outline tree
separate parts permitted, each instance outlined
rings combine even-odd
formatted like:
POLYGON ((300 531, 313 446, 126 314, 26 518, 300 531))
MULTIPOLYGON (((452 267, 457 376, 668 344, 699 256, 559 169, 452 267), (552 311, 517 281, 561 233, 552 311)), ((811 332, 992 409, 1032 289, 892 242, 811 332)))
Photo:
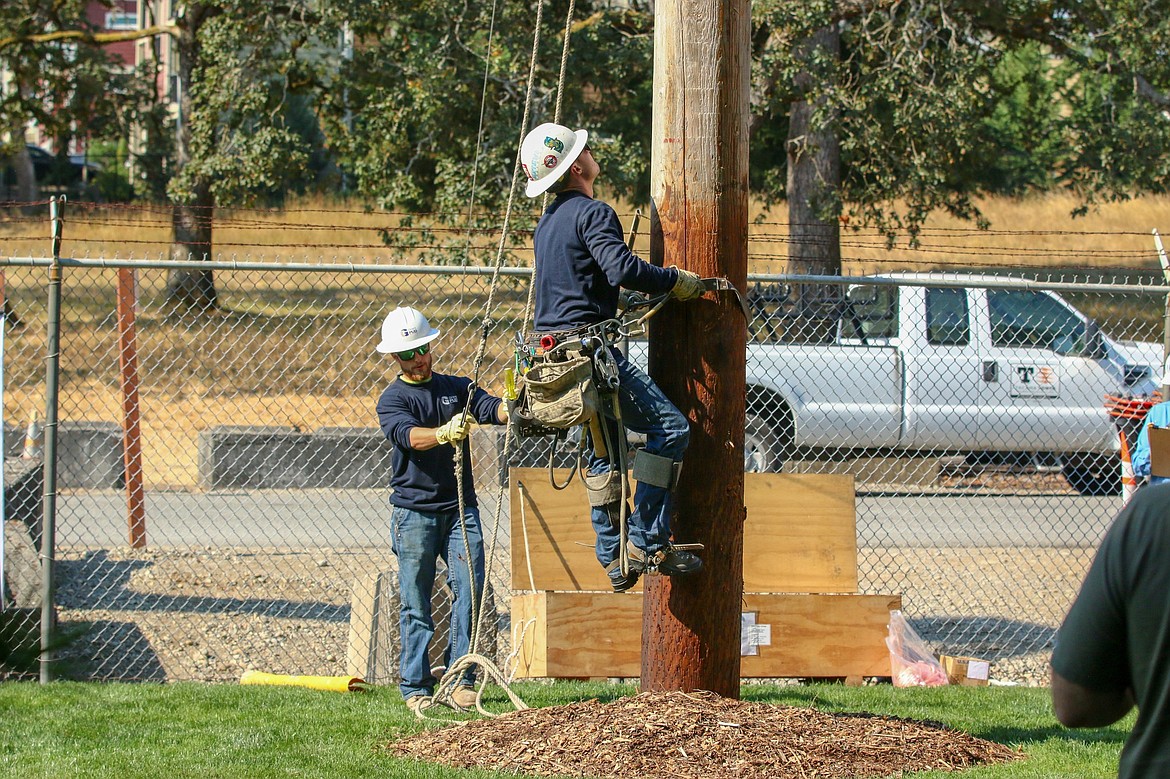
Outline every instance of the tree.
MULTIPOLYGON (((175 40, 179 118, 166 194, 173 205, 172 259, 208 259, 211 255, 215 207, 250 202, 263 195, 284 192, 311 183, 310 157, 318 141, 290 122, 290 109, 303 95, 316 95, 332 85, 339 63, 339 38, 343 19, 364 14, 371 4, 302 0, 274 5, 231 0, 176 3, 177 17, 144 30, 121 33, 96 33, 84 22, 84 0, 26 0, 25 7, 5 7, 0 20, 0 51, 19 75, 20 121, 31 119, 47 127, 67 116, 37 109, 60 90, 77 91, 83 76, 77 67, 58 66, 61 51, 96 53, 105 42, 168 35, 175 40)), ((173 271, 168 278, 167 304, 178 315, 214 311, 218 306, 213 274, 207 269, 173 271)), ((139 106, 134 112, 134 123, 150 132, 161 129, 162 117, 156 105, 139 106)))
MULTIPOLYGON (((1033 170, 1020 187, 1049 184, 1074 191, 1087 206, 1099 198, 1121 198, 1140 191, 1164 191, 1168 178, 1170 72, 1161 47, 1167 31, 1166 15, 1127 3, 1076 4, 1017 2, 990 4, 961 0, 942 3, 761 0, 754 4, 756 73, 753 136, 753 188, 770 200, 788 199, 791 229, 790 271, 820 273, 840 271, 839 233, 841 224, 878 226, 892 244, 904 234, 912 245, 928 213, 940 209, 985 226, 972 197, 996 188, 999 171, 980 164, 1011 144, 1011 159, 1048 163, 1054 171, 1048 183, 1033 170), (1025 116, 1017 89, 1033 88, 1033 116, 1025 116), (786 127, 786 162, 779 159, 779 130, 769 126, 786 127), (1025 122, 1043 119, 1034 134, 1023 132, 1025 122), (1003 113, 1014 108, 1018 118, 1008 126, 1003 113), (832 164, 839 148, 840 166, 832 164)), ((835 301, 822 295, 822 313, 831 316, 835 301)))
MULTIPOLYGON (((953 14, 944 4, 819 2, 801 5, 782 0, 762 0, 754 5, 757 91, 753 114, 753 187, 769 201, 788 200, 790 234, 789 271, 832 276, 841 271, 840 224, 877 226, 891 243, 904 231, 913 240, 928 214, 940 208, 963 218, 978 217, 968 188, 954 173, 974 145, 973 133, 988 104, 978 87, 993 61, 986 49, 976 44, 970 20, 953 14), (773 123, 788 130, 783 138, 760 128, 773 123), (777 168, 788 171, 784 179, 776 175, 777 168)), ((800 338, 828 337, 841 293, 837 285, 810 285, 797 291, 796 306, 800 338)))
MULTIPOLYGON (((356 49, 339 77, 346 89, 331 91, 326 134, 340 164, 355 177, 356 188, 384 208, 416 213, 404 225, 462 224, 470 230, 490 231, 499 225, 483 215, 502 213, 510 191, 529 86, 533 87, 528 126, 553 119, 558 96, 562 100, 561 122, 591 131, 591 144, 605 165, 605 182, 610 192, 647 195, 649 183, 650 90, 652 77, 652 18, 646 3, 577 2, 568 55, 566 90, 556 93, 564 35, 565 4, 554 2, 544 14, 533 85, 528 83, 536 19, 536 3, 470 4, 383 0, 378 13, 352 25, 356 49)), ((461 262, 467 257, 467 245, 455 239, 426 257, 433 262, 461 262)))
MULTIPOLYGON (((341 20, 352 9, 341 3, 294 2, 275 6, 234 0, 219 2, 188 2, 175 20, 180 122, 175 144, 175 171, 167 190, 173 206, 172 260, 212 257, 214 212, 218 206, 253 202, 262 194, 302 187, 311 181, 309 162, 315 142, 290 125, 289 108, 297 98, 327 89, 339 64, 341 20)), ((173 270, 168 277, 167 302, 174 315, 216 311, 218 300, 211 270, 173 270)))
POLYGON ((132 77, 119 71, 110 55, 93 41, 94 31, 85 18, 85 0, 64 0, 57 2, 28 0, 0 5, 0 73, 6 76, 0 87, 0 131, 8 137, 0 152, 0 159, 12 158, 17 179, 18 199, 28 202, 39 197, 32 162, 25 147, 25 127, 33 123, 55 139, 59 155, 64 155, 77 128, 83 128, 90 137, 114 139, 125 132, 129 116, 124 107, 140 96, 132 77))

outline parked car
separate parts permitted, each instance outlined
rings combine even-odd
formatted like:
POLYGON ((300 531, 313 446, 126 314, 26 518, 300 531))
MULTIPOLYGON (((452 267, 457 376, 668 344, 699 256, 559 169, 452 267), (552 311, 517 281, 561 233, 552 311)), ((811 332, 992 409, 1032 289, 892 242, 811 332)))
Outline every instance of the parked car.
MULTIPOLYGON (((865 285, 850 288, 833 344, 748 343, 746 356, 747 384, 745 469, 774 472, 798 453, 869 449, 908 453, 962 454, 983 459, 1015 453, 1036 453, 1057 460, 1070 486, 1085 494, 1108 494, 1120 487, 1116 431, 1104 406, 1104 394, 1149 394, 1156 390, 1152 379, 1160 373, 1162 345, 1119 341, 1105 336, 1094 322, 1051 291, 993 286, 1003 278, 967 276, 968 287, 865 285)), ((646 342, 630 342, 630 358, 645 367, 646 342)), ((932 277, 919 274, 890 274, 923 285, 932 277)))
MULTIPOLYGON (((101 165, 84 159, 84 155, 68 155, 58 156, 37 146, 28 143, 27 148, 32 162, 35 181, 43 188, 57 190, 77 190, 91 182, 101 170, 101 165)), ((3 161, 2 184, 10 190, 17 185, 16 173, 11 159, 3 161)))

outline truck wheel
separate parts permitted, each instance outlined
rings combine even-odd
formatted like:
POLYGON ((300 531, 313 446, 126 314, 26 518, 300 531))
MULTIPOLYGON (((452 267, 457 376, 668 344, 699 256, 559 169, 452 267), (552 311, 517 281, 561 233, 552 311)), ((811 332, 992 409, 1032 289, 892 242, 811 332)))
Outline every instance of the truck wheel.
POLYGON ((1065 455, 1062 467, 1062 472, 1070 486, 1080 494, 1089 496, 1120 495, 1121 485, 1119 469, 1120 465, 1115 457, 1097 453, 1074 453, 1065 455))
POLYGON ((744 466, 745 472, 778 472, 783 463, 778 440, 770 425, 762 418, 749 412, 745 416, 744 466))

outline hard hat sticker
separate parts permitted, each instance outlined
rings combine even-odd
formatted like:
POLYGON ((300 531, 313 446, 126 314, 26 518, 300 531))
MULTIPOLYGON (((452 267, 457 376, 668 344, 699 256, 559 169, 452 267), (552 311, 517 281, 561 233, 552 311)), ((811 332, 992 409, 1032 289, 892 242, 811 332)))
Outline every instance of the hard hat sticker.
POLYGON ((544 141, 545 146, 559 153, 564 152, 564 143, 560 140, 554 137, 546 137, 544 141))

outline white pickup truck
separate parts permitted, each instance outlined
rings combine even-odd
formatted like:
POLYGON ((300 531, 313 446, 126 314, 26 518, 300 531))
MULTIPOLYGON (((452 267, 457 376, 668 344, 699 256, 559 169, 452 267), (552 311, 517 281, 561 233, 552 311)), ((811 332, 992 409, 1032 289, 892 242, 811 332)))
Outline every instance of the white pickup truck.
MULTIPOLYGON (((851 286, 833 344, 808 344, 752 341, 748 345, 745 468, 773 472, 794 456, 817 456, 827 450, 875 450, 920 454, 966 454, 985 458, 1006 453, 1044 453, 1059 464, 1070 485, 1084 494, 1106 494, 1119 487, 1116 431, 1104 406, 1104 394, 1151 394, 1162 363, 1162 345, 1116 341, 1104 335, 1096 324, 1050 290, 995 287, 1011 280, 986 276, 958 276, 964 287, 928 286, 932 277, 920 274, 890 274, 899 283, 851 286)), ((631 359, 645 365, 645 343, 630 343, 631 359)))

